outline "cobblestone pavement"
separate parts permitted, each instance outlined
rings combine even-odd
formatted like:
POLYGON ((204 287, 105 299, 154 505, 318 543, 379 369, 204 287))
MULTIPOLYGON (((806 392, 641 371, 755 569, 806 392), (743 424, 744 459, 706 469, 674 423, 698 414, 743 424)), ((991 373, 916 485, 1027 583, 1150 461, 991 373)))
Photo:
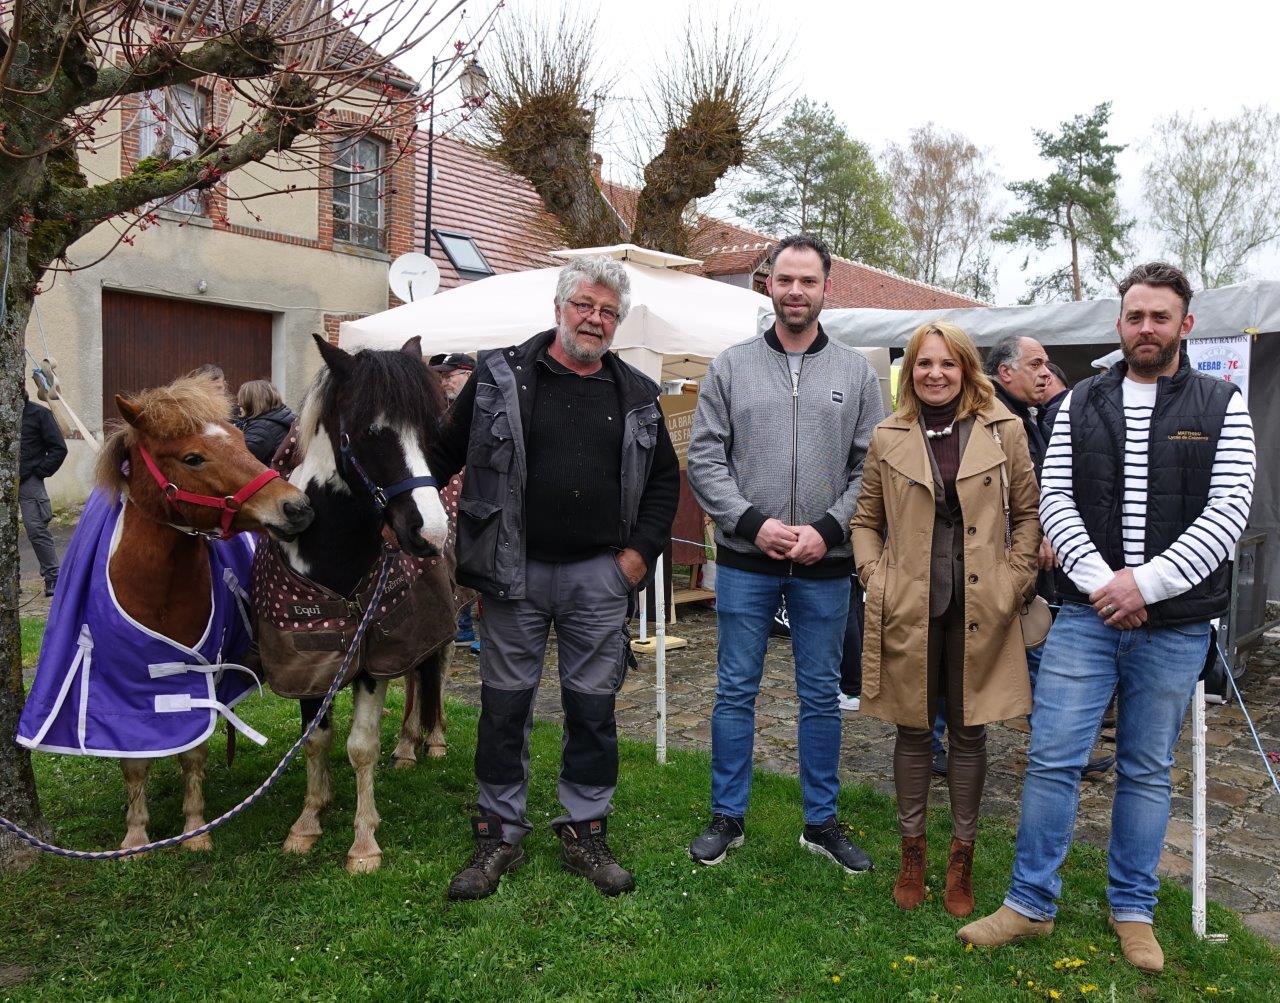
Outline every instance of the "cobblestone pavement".
MULTIPOLYGON (((1209 706, 1207 716, 1207 813, 1209 828, 1209 897, 1240 912, 1251 927, 1280 946, 1280 795, 1273 790, 1238 706, 1209 706)), ((685 606, 670 633, 688 639, 688 647, 667 652, 668 740, 672 748, 710 749, 710 710, 715 686, 716 619, 711 608, 685 606)), ((771 639, 757 708, 756 767, 796 775, 795 723, 798 711, 789 643, 771 639)), ((1016 820, 1025 765, 1028 727, 1023 719, 989 728, 989 769, 983 807, 985 815, 1016 820)), ((892 725, 858 715, 845 714, 842 747, 842 782, 864 784, 892 795, 892 725)), ((1239 683, 1267 750, 1280 750, 1280 630, 1268 634, 1268 643, 1253 652, 1250 669, 1239 683)), ((1191 871, 1191 741, 1186 727, 1175 754, 1173 809, 1160 871, 1167 876, 1189 883, 1191 871)), ((656 731, 653 656, 639 656, 639 668, 630 673, 617 702, 620 727, 626 737, 652 741, 656 731)), ((1106 782, 1084 784, 1076 837, 1105 848, 1109 833, 1113 773, 1106 782)), ((459 647, 449 687, 451 695, 475 704, 480 699, 476 656, 459 647)), ((539 719, 560 720, 559 688, 553 670, 545 675, 535 708, 539 719)), ((937 805, 947 804, 946 784, 936 782, 930 799, 937 805)), ((554 666, 554 642, 549 648, 547 665, 554 666)))

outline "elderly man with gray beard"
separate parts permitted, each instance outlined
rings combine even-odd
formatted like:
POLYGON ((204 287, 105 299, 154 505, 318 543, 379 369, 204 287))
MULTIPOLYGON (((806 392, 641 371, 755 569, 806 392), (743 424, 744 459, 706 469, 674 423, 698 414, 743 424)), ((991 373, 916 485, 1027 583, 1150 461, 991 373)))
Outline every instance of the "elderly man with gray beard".
POLYGON ((629 278, 620 262, 599 255, 573 259, 560 273, 554 304, 556 326, 519 345, 483 354, 447 418, 431 463, 435 476, 444 480, 467 466, 458 519, 458 581, 484 596, 480 635, 481 708, 475 765, 479 793, 474 855, 449 884, 450 899, 480 899, 496 891, 502 874, 523 863, 522 839, 532 830, 527 814, 530 731, 549 629, 555 627, 565 724, 558 795, 565 812, 551 824, 560 839, 563 865, 611 896, 633 889, 633 876, 614 859, 605 834, 618 772, 615 697, 624 679, 629 653, 626 626, 633 592, 649 575, 669 540, 679 494, 678 462, 659 408, 657 384, 607 351, 630 305, 629 278))

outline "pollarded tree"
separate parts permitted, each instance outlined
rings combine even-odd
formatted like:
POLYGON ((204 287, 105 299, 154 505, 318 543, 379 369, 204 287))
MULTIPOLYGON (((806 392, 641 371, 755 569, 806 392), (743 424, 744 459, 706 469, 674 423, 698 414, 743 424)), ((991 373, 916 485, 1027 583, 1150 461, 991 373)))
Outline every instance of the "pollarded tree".
MULTIPOLYGON (((155 208, 223 186, 229 173, 285 150, 294 173, 278 173, 281 191, 317 187, 328 173, 319 169, 370 130, 396 135, 396 147, 385 166, 414 152, 417 117, 430 100, 393 62, 445 24, 458 5, 417 0, 351 0, 337 8, 325 0, 11 0, 0 4, 0 273, 0 487, 9 505, 0 524, 0 661, 5 679, 0 689, 0 814, 32 830, 43 827, 29 761, 13 741, 23 696, 18 614, 17 493, 24 335, 34 298, 49 271, 76 266, 66 258, 74 243, 100 225, 114 225, 122 242, 132 241, 131 230, 153 224, 155 208), (119 177, 91 182, 81 158, 117 140, 144 107, 165 134, 151 154, 119 177), (166 88, 195 83, 235 92, 226 120, 197 127, 189 121, 168 122, 182 110, 163 96, 166 88)), ((19 859, 18 846, 0 832, 0 866, 19 859)), ((488 30, 490 18, 475 18, 476 32, 488 30)), ((459 40, 458 53, 475 39, 459 40)))
MULTIPOLYGON (((649 96, 632 122, 638 145, 651 151, 645 155, 630 239, 639 245, 684 254, 692 232, 691 213, 697 200, 711 195, 727 172, 744 164, 771 116, 775 82, 785 55, 746 19, 729 27, 693 22, 647 90, 649 96)), ((491 94, 481 119, 480 140, 504 163, 531 183, 549 211, 558 218, 572 247, 619 243, 625 225, 597 187, 592 157, 597 115, 610 85, 599 64, 600 45, 593 16, 557 13, 553 21, 536 13, 507 17, 498 34, 495 59, 489 60, 491 94)))
POLYGON ((1070 251, 1068 264, 1032 280, 1025 301, 1063 296, 1081 301, 1086 290, 1086 271, 1100 277, 1111 277, 1124 260, 1126 239, 1133 224, 1123 218, 1117 195, 1118 172, 1114 159, 1125 147, 1108 142, 1109 103, 1100 104, 1091 112, 1062 123, 1058 133, 1035 131, 1041 157, 1054 167, 1046 179, 1010 183, 1007 188, 1024 203, 1022 209, 1009 215, 992 235, 995 240, 1012 244, 1027 244, 1042 252, 1065 241, 1070 251))
POLYGON ((1264 107, 1246 108, 1233 118, 1198 121, 1192 116, 1175 115, 1157 124, 1150 162, 1144 172, 1144 191, 1154 227, 1161 233, 1170 256, 1204 289, 1234 283, 1246 277, 1248 260, 1255 252, 1280 239, 1280 115, 1264 107))

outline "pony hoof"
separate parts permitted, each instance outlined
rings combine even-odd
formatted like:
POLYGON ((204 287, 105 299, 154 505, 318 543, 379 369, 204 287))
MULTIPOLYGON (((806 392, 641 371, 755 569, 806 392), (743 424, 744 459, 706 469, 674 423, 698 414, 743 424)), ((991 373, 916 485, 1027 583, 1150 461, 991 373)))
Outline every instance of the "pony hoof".
POLYGON ((282 847, 283 852, 292 854, 305 855, 309 853, 319 838, 318 835, 308 834, 296 834, 291 832, 286 839, 282 847))
POLYGON ((381 854, 357 857, 348 855, 346 863, 346 871, 352 875, 369 874, 378 871, 381 865, 381 854))
POLYGON ((403 770, 413 768, 416 764, 416 759, 412 758, 393 756, 392 763, 392 767, 396 770, 403 770))
MULTIPOLYGON (((120 850, 128 850, 143 846, 149 842, 149 839, 145 832, 140 835, 126 835, 120 846, 120 850)), ((134 856, 143 856, 146 854, 136 854, 134 856)), ((123 858, 127 860, 131 858, 123 858)))
POLYGON ((447 746, 443 745, 432 745, 427 747, 427 757, 435 759, 441 759, 446 758, 447 752, 447 746))
POLYGON ((213 849, 213 843, 211 837, 207 832, 203 834, 192 838, 180 844, 186 851, 193 852, 211 852, 213 849))

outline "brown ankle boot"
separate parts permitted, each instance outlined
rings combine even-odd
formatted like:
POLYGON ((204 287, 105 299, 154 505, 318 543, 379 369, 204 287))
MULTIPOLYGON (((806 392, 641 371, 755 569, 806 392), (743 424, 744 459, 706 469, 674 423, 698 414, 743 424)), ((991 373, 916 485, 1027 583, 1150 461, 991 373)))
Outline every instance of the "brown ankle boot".
POLYGON ((925 900, 926 836, 918 837, 903 837, 901 841, 901 861, 899 874, 893 890, 894 900, 901 910, 914 910, 925 900))
POLYGON ((974 908, 974 900, 972 888, 972 871, 974 843, 953 839, 950 845, 943 902, 946 909, 951 915, 962 918, 970 915, 974 908))

